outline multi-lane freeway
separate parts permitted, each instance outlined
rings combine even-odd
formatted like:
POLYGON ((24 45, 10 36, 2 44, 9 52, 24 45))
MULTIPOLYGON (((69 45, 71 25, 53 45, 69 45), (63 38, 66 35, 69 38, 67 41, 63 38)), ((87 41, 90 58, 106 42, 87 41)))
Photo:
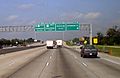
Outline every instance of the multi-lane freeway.
MULTIPOLYGON (((103 58, 98 56, 98 58, 81 58, 79 52, 75 50, 67 48, 63 47, 65 48, 51 49, 46 50, 42 53, 41 53, 33 60, 25 65, 21 68, 19 69, 8 77, 9 78, 120 78, 120 63, 118 62, 114 62, 107 60, 103 59, 103 58)), ((37 49, 38 51, 39 53, 39 49, 37 49)))

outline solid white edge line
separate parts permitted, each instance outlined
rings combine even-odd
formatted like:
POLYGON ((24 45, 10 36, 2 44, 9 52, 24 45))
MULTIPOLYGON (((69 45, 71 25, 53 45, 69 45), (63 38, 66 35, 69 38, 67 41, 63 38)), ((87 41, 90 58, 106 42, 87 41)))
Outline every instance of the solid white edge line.
POLYGON ((100 58, 102 59, 110 62, 116 64, 120 65, 120 63, 114 61, 109 59, 104 58, 100 58))

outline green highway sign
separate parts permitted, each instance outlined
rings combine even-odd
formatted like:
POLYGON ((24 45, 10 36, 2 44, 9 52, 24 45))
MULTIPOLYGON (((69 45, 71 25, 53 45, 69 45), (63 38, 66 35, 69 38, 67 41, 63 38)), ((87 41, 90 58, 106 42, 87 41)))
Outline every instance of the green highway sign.
POLYGON ((37 24, 39 25, 35 25, 35 31, 39 32, 44 31, 45 27, 44 28, 44 24, 37 24))
POLYGON ((65 31, 66 29, 66 24, 56 24, 56 31, 65 31))
POLYGON ((67 30, 80 30, 80 24, 76 23, 78 24, 67 24, 67 30))
POLYGON ((34 28, 36 32, 40 32, 44 31, 48 32, 46 31, 65 31, 76 30, 80 30, 80 23, 51 23, 47 24, 43 23, 40 23, 35 25, 34 24, 35 28, 34 28))
POLYGON ((45 24, 45 31, 55 31, 55 24, 45 24))

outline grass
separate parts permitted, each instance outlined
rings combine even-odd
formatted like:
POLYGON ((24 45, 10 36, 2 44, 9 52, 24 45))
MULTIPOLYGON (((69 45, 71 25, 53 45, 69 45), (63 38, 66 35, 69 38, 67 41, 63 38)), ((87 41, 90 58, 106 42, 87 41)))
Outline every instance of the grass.
POLYGON ((113 46, 114 47, 107 46, 103 46, 105 45, 101 46, 103 45, 97 45, 96 47, 103 52, 110 52, 111 50, 111 55, 115 56, 120 57, 120 48, 116 48, 113 46))
POLYGON ((69 42, 71 41, 67 41, 66 43, 68 46, 72 46, 74 45, 69 42))

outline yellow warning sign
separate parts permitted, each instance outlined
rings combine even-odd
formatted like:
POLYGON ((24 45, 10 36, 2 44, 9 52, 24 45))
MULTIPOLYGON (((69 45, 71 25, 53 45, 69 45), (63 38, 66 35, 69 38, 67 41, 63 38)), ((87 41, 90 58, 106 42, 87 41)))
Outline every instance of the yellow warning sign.
POLYGON ((85 39, 84 44, 87 44, 87 41, 85 39))
POLYGON ((93 38, 93 43, 96 44, 98 43, 98 38, 93 38))
POLYGON ((85 40, 84 37, 80 37, 79 39, 80 41, 84 41, 85 40))

